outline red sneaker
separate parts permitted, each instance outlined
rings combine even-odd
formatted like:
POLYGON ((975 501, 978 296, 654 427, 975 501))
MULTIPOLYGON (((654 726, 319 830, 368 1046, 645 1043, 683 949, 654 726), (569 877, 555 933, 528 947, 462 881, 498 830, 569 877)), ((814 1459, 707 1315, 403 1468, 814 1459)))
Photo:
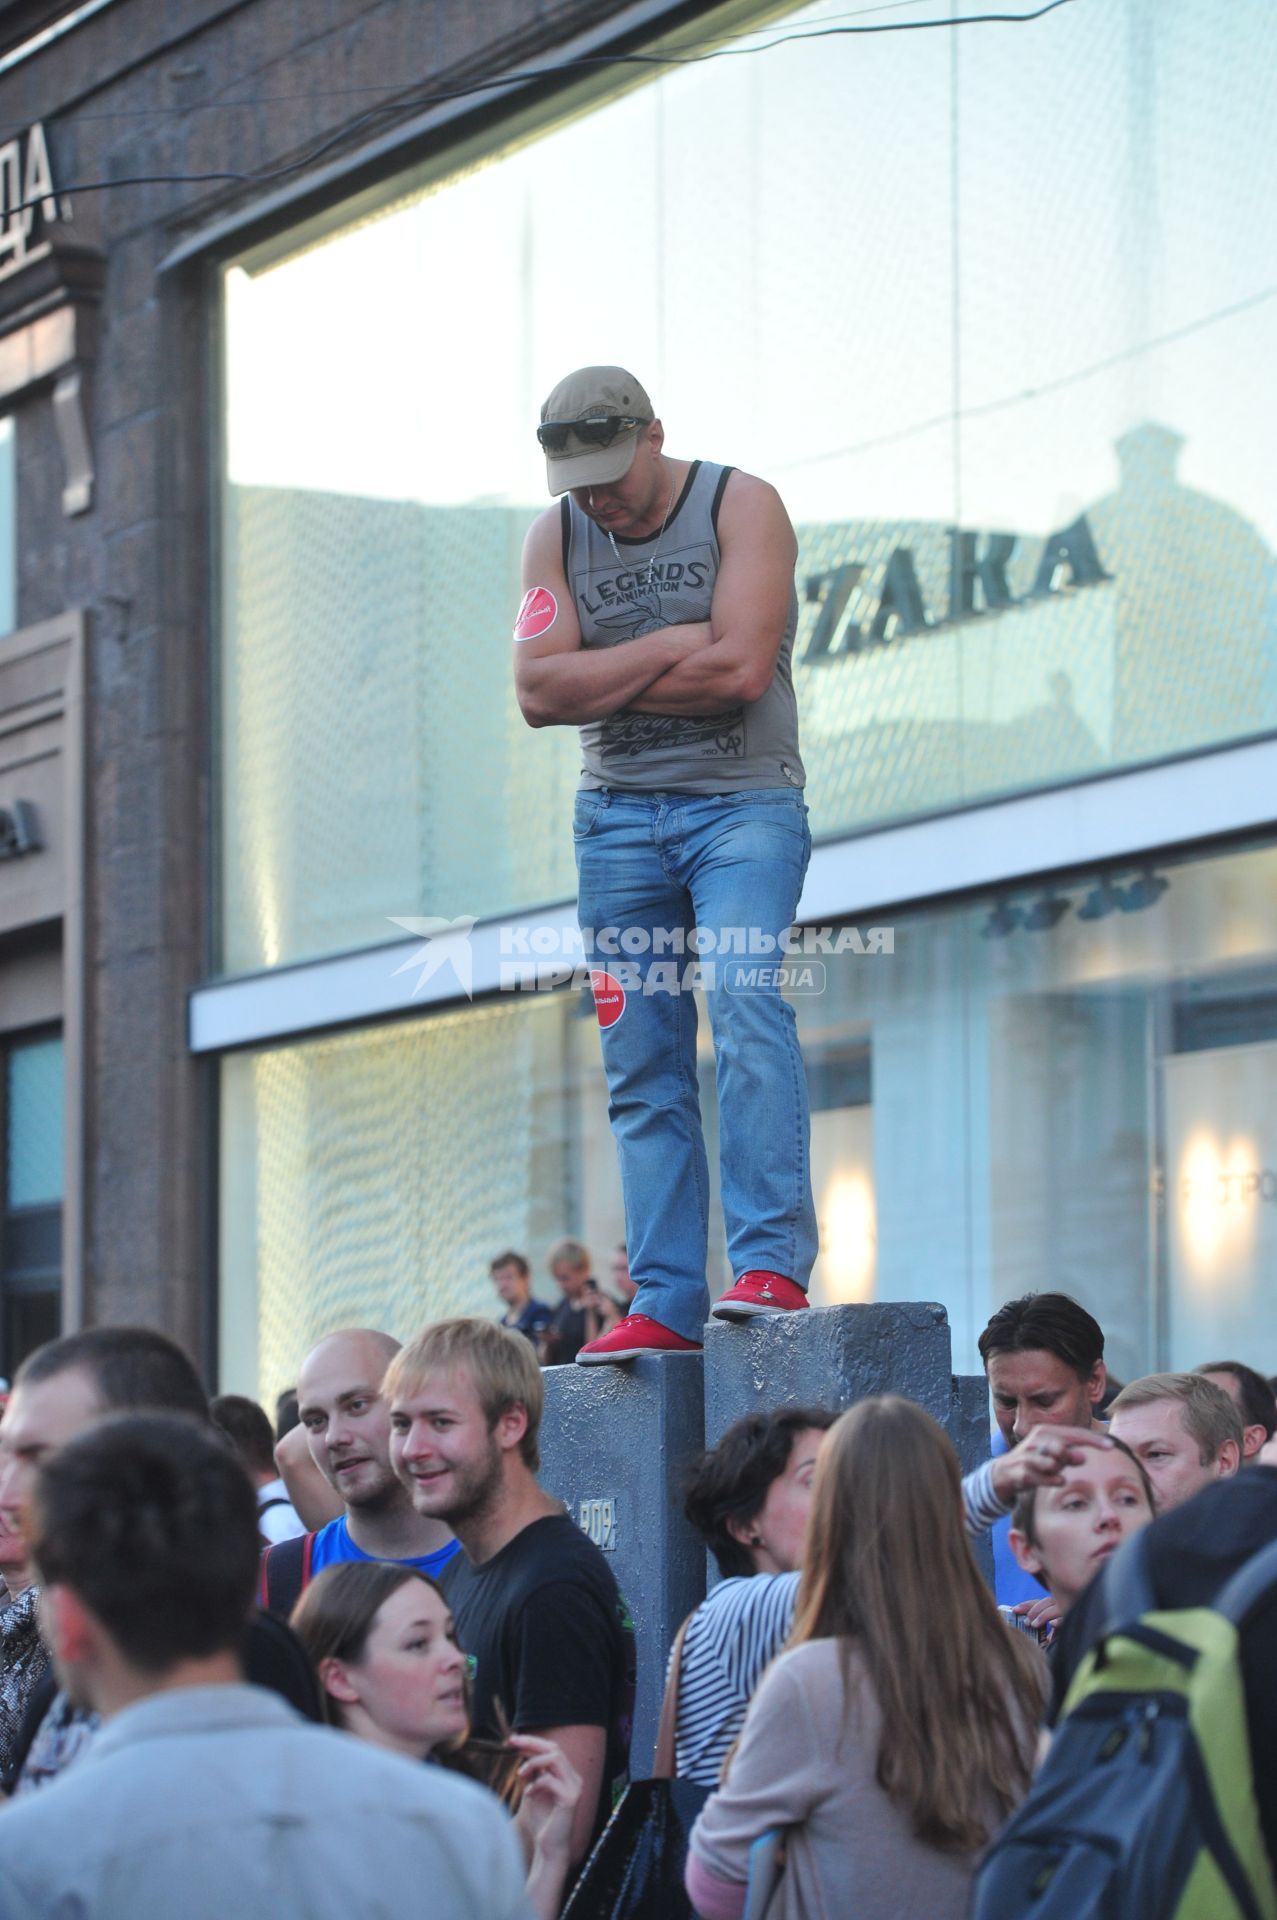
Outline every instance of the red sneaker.
POLYGON ((576 1357, 576 1363, 581 1365, 612 1364, 629 1361, 647 1354, 660 1353, 688 1353, 701 1351, 701 1343, 683 1338, 645 1314, 631 1314, 622 1319, 613 1329, 581 1348, 576 1357))
POLYGON ((741 1322, 758 1317, 770 1317, 809 1308, 807 1293, 787 1276, 764 1270, 751 1270, 743 1275, 711 1308, 712 1316, 721 1320, 741 1322))

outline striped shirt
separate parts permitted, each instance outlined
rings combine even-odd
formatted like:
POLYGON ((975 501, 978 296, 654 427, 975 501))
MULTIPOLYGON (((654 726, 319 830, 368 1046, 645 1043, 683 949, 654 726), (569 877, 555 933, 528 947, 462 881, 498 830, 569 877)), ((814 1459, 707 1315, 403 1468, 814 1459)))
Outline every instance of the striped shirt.
POLYGON ((965 1476, 962 1483, 962 1491, 967 1532, 976 1537, 990 1530, 1008 1513, 1009 1507, 1000 1500, 993 1486, 993 1461, 989 1460, 965 1476))
POLYGON ((691 1616, 684 1639, 676 1727, 676 1775, 707 1787, 717 1787, 723 1762, 741 1730, 748 1704, 765 1668, 782 1646, 791 1628, 800 1574, 794 1572, 730 1578, 721 1582, 691 1616))

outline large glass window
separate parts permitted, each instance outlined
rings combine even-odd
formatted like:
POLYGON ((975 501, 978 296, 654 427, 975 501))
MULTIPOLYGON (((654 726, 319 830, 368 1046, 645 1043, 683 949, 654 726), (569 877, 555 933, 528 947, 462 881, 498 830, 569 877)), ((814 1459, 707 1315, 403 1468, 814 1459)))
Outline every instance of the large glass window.
MULTIPOLYGON (((1277 848, 1268 846, 1141 868, 1080 873, 1061 883, 898 917, 891 936, 818 959, 793 992, 812 1096, 812 1164, 821 1238, 814 1302, 938 1299, 949 1310, 959 1368, 977 1369, 976 1337, 996 1304, 1029 1290, 1065 1289, 1090 1306, 1108 1332, 1111 1364, 1120 1377, 1239 1352, 1249 1357, 1271 1316, 1271 1275, 1277 1268, 1277 848)), ((223 1066, 223 1380, 268 1400, 290 1379, 309 1340, 341 1322, 372 1322, 402 1334, 444 1312, 496 1312, 487 1262, 512 1243, 531 1255, 540 1296, 556 1297, 541 1260, 548 1243, 564 1231, 581 1234, 602 1266, 624 1228, 592 1002, 587 992, 501 994, 474 1008, 228 1059, 223 1066)), ((701 1096, 713 1166, 717 1157, 712 1055, 701 1020, 701 1096)), ((715 1292, 727 1281, 721 1217, 714 1199, 708 1271, 715 1292)))
MULTIPOLYGON (((824 0, 743 35, 737 6, 724 56, 674 68, 595 69, 580 90, 225 271, 226 463, 223 518, 222 967, 230 973, 382 942, 397 915, 494 915, 573 894, 567 815, 578 763, 571 730, 527 731, 510 692, 509 641, 522 533, 547 498, 533 430, 544 393, 574 363, 619 359, 654 393, 674 453, 726 459, 776 481, 799 529, 802 620, 794 655, 814 828, 823 837, 1274 729, 1277 724, 1277 465, 1277 292, 1272 283, 1277 158, 1269 127, 1277 64, 1277 12, 1259 0, 1197 0, 1115 0, 1014 26, 803 38, 865 21, 824 0)), ((713 22, 699 21, 678 42, 712 52, 713 22)), ((935 10, 907 3, 888 11, 901 27, 935 10)))
POLYGON ((60 1331, 61 1237, 65 1168, 64 1141, 64 1061, 61 1035, 48 1035, 10 1043, 3 1056, 4 1120, 4 1174, 0 1228, 0 1371, 10 1375, 32 1349, 60 1331))

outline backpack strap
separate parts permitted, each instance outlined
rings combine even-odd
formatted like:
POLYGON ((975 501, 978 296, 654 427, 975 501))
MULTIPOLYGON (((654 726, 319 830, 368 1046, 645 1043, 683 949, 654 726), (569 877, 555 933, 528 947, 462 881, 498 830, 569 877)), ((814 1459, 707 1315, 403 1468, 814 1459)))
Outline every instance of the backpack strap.
POLYGON ((266 1610, 287 1621, 310 1578, 315 1534, 308 1532, 268 1547, 262 1555, 259 1585, 259 1604, 266 1610))
POLYGON ((1213 1609, 1238 1628, 1255 1605, 1277 1581, 1277 1541, 1268 1544, 1253 1555, 1234 1573, 1212 1604, 1213 1609))
POLYGON ((1105 1567, 1102 1578, 1103 1626, 1095 1644, 1154 1609, 1156 1603, 1149 1570, 1148 1528, 1142 1528, 1122 1544, 1105 1567))
POLYGON ((673 1644, 672 1657, 661 1709, 652 1773, 654 1778, 669 1779, 676 1777, 676 1758, 675 1743, 679 1693, 684 1643, 688 1628, 696 1610, 683 1621, 673 1644))

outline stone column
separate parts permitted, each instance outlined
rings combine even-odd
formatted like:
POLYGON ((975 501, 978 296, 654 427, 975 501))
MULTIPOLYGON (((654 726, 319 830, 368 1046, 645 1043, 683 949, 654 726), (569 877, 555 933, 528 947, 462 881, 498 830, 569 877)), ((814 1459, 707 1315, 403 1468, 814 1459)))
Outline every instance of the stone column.
POLYGON ((682 1487, 687 1467, 704 1446, 704 1363, 700 1353, 645 1358, 623 1367, 561 1366, 547 1369, 540 1480, 607 1555, 634 1622, 638 1653, 638 1684, 630 1770, 636 1779, 650 1774, 669 1648, 680 1623, 705 1595, 705 1558, 701 1542, 682 1514, 682 1487))
MULTIPOLYGON (((751 1412, 770 1410, 785 1404, 823 1406, 841 1410, 869 1395, 896 1393, 913 1400, 933 1415, 953 1439, 964 1474, 989 1456, 987 1385, 982 1377, 953 1377, 951 1370, 951 1339, 946 1310, 936 1302, 849 1305, 758 1320, 741 1327, 711 1321, 705 1333, 705 1444, 712 1447, 732 1423, 751 1412)), ((992 1555, 987 1538, 974 1544, 985 1577, 992 1583, 992 1555)), ((713 1585, 717 1574, 711 1563, 707 1577, 713 1585)))

